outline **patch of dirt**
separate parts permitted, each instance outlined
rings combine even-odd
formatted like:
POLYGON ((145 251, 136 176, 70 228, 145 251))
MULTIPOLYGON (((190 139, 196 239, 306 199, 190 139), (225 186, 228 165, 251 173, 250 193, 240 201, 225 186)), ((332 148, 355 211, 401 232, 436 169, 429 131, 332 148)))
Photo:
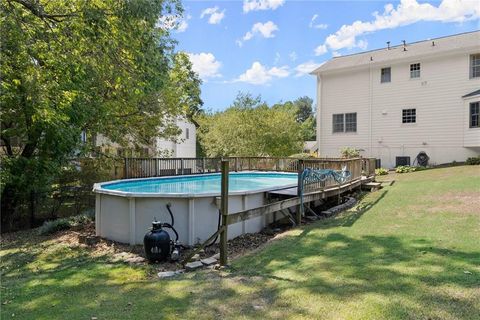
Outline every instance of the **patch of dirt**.
POLYGON ((455 212, 467 214, 480 214, 480 193, 476 192, 449 192, 444 194, 435 196, 429 196, 427 200, 432 201, 436 204, 428 207, 427 211, 432 213, 446 211, 451 212, 455 212))

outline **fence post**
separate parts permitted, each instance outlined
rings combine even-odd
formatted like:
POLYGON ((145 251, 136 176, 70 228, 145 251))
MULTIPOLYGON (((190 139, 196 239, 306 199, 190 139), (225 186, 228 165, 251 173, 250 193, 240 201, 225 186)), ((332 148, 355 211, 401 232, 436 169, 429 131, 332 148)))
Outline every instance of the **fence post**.
POLYGON ((184 159, 182 158, 180 158, 181 166, 181 175, 185 174, 184 173, 184 159))
MULTIPOLYGON (((304 163, 302 159, 299 159, 298 162, 298 181, 297 192, 297 196, 300 197, 302 196, 301 188, 302 184, 302 175, 304 168, 304 163)), ((301 219, 303 212, 303 208, 302 204, 300 204, 297 206, 296 215, 296 221, 297 225, 300 225, 301 223, 301 219)))
POLYGON ((124 158, 124 168, 123 172, 124 176, 123 178, 125 179, 128 178, 127 173, 128 173, 127 168, 128 162, 127 158, 124 158))
POLYGON ((221 167, 221 202, 222 226, 223 230, 220 235, 220 265, 225 266, 227 263, 227 240, 228 232, 227 234, 228 227, 228 223, 227 219, 228 213, 228 188, 229 166, 229 161, 222 160, 221 167))

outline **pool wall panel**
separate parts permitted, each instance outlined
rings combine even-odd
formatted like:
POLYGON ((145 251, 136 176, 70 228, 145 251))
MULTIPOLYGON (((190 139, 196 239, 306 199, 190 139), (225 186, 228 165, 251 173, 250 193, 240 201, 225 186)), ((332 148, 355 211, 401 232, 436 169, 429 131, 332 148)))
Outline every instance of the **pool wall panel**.
POLYGON ((109 239, 120 242, 127 243, 129 242, 129 199, 120 197, 107 195, 101 195, 100 208, 100 224, 101 228, 100 235, 109 239))

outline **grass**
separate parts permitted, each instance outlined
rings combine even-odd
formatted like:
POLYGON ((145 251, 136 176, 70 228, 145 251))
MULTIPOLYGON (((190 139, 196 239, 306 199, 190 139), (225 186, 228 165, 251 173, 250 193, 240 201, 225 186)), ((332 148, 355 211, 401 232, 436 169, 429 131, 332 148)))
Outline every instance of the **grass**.
POLYGON ((229 271, 205 271, 186 274, 170 280, 149 280, 150 267, 137 267, 111 262, 107 256, 94 256, 87 249, 67 246, 53 237, 47 238, 24 233, 25 238, 2 244, 1 319, 8 319, 117 319, 181 319, 190 318, 201 319, 224 318, 242 319, 255 318, 316 319, 480 319, 480 171, 478 167, 462 166, 380 177, 397 180, 393 185, 367 195, 358 206, 335 217, 289 231, 260 250, 234 261, 229 271))

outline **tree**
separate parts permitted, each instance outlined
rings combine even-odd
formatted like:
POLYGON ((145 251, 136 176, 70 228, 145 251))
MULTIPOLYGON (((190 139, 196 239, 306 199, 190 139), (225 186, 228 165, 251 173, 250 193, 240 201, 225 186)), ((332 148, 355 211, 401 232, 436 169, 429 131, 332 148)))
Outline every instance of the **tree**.
POLYGON ((114 142, 125 144, 128 137, 137 144, 149 144, 171 116, 180 113, 178 104, 164 103, 162 91, 170 80, 168 76, 171 65, 174 45, 167 30, 158 26, 159 17, 166 14, 181 14, 181 5, 175 0, 151 0, 123 1, 119 0, 63 1, 7 0, 0 3, 0 28, 4 31, 1 36, 0 69, 2 75, 0 104, 1 110, 1 138, 5 154, 2 158, 1 181, 2 198, 1 202, 3 231, 11 224, 13 215, 19 204, 38 188, 47 186, 71 157, 91 150, 92 145, 83 146, 80 140, 81 132, 86 131, 91 137, 101 133, 114 142))
POLYGON ((313 117, 313 101, 310 97, 306 96, 296 99, 293 103, 297 109, 297 121, 304 123, 302 122, 304 122, 311 117, 313 117))
POLYGON ((191 122, 198 128, 198 123, 195 119, 204 112, 202 108, 203 102, 200 96, 201 92, 200 87, 202 82, 198 75, 193 71, 192 66, 187 54, 184 52, 179 52, 174 55, 172 67, 169 74, 169 81, 166 88, 163 90, 165 102, 171 105, 172 109, 176 107, 180 107, 182 111, 191 122))
POLYGON ((232 106, 224 111, 211 114, 206 114, 199 118, 200 127, 198 134, 202 147, 207 156, 213 157, 226 156, 287 156, 301 151, 303 144, 301 125, 295 121, 295 113, 289 110, 278 108, 269 108, 266 104, 261 102, 261 97, 253 97, 249 94, 239 93, 232 106))

